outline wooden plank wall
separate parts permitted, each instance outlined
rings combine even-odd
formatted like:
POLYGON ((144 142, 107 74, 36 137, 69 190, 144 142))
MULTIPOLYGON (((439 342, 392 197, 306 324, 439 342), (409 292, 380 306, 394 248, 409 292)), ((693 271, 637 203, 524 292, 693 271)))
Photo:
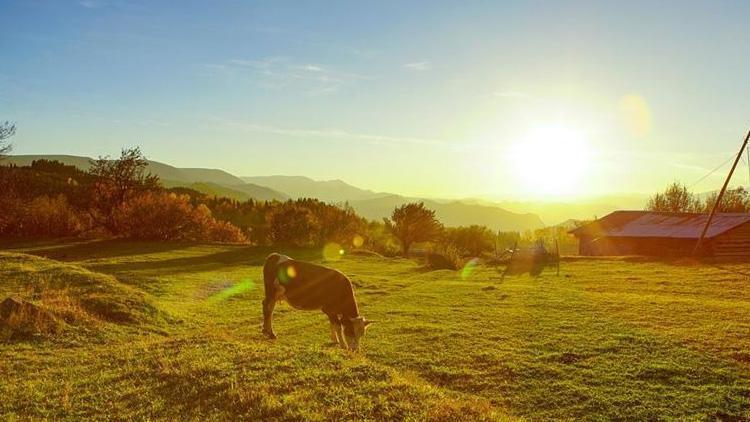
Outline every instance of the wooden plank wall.
POLYGON ((712 242, 713 255, 717 257, 732 258, 750 258, 750 223, 746 223, 740 226, 714 238, 712 242))

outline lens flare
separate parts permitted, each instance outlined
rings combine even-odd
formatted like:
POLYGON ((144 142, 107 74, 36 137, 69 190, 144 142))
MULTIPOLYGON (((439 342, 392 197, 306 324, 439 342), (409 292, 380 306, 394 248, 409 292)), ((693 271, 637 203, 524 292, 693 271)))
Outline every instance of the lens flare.
POLYGON ((461 276, 462 280, 467 280, 471 275, 477 267, 479 263, 479 258, 472 258, 466 263, 461 272, 461 276))
POLYGON ((339 243, 332 242, 325 245, 322 252, 323 258, 326 261, 336 261, 341 259, 345 252, 339 243))
POLYGON ((287 266, 283 266, 278 269, 277 276, 278 279, 281 284, 286 284, 297 276, 297 272, 293 265, 289 265, 287 266))
POLYGON ((631 134, 637 137, 644 137, 650 133, 652 125, 652 118, 650 109, 647 102, 642 96, 633 94, 623 96, 620 102, 620 109, 626 125, 631 134))
POLYGON ((246 292, 251 290, 255 288, 255 282, 251 279, 247 278, 242 280, 223 290, 209 297, 207 301, 214 302, 218 302, 223 301, 232 297, 246 292))
POLYGON ((352 245, 356 248, 357 248, 361 247, 364 243, 364 239, 363 237, 359 235, 355 235, 352 240, 352 245))

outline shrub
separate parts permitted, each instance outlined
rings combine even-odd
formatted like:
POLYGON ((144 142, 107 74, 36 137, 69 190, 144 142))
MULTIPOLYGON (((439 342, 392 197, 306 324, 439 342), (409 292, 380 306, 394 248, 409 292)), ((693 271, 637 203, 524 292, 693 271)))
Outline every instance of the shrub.
POLYGON ((496 237, 494 232, 485 226, 473 225, 468 227, 463 227, 449 228, 445 229, 443 236, 446 241, 452 244, 458 249, 461 254, 479 258, 485 252, 489 252, 494 249, 496 237))
POLYGON ((59 195, 55 197, 41 196, 34 199, 25 208, 25 212, 21 219, 19 230, 21 230, 23 235, 42 236, 74 236, 79 234, 89 225, 87 219, 83 217, 70 207, 65 196, 59 195))
POLYGON ((0 191, 0 234, 8 234, 6 235, 16 234, 17 229, 22 215, 23 215, 23 200, 16 195, 15 190, 8 190, 4 191, 0 191))
POLYGON ((91 225, 88 218, 77 212, 71 207, 64 195, 58 195, 54 197, 43 195, 35 198, 28 202, 11 192, 7 192, 0 196, 0 234, 20 236, 76 236, 91 225))
POLYGON ((373 221, 368 223, 367 227, 365 228, 363 248, 371 250, 387 257, 395 257, 401 252, 401 248, 384 223, 373 221))
POLYGON ((246 239, 239 229, 226 222, 219 222, 212 217, 211 212, 206 206, 201 204, 195 207, 191 204, 188 196, 171 193, 146 191, 125 201, 114 213, 117 231, 130 238, 148 240, 209 241, 244 242, 246 239))
POLYGON ((428 269, 437 270, 442 269, 457 270, 463 267, 464 261, 458 249, 453 245, 443 243, 435 246, 429 251, 425 255, 426 260, 425 265, 428 269))
POLYGON ((214 221, 210 226, 208 230, 208 238, 213 241, 229 243, 242 243, 247 241, 246 237, 243 233, 241 229, 225 221, 214 221))

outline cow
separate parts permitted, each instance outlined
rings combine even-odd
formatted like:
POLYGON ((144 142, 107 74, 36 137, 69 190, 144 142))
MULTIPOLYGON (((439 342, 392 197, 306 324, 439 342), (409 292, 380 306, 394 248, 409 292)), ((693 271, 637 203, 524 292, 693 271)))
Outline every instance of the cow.
POLYGON ((273 328, 273 313, 276 302, 285 301, 294 308, 304 310, 322 310, 329 318, 331 333, 331 340, 343 348, 358 352, 361 339, 371 322, 360 315, 351 281, 342 273, 332 268, 296 260, 284 255, 272 253, 265 260, 263 272, 265 295, 263 302, 263 334, 271 339, 277 338, 273 328))

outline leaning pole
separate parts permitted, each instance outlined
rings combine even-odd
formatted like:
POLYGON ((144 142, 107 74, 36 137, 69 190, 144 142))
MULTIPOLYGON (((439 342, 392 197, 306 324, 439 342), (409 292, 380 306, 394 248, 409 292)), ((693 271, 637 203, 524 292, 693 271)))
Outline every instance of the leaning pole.
POLYGON ((750 139, 750 132, 749 130, 736 157, 720 191, 714 204, 713 205, 705 225, 697 242, 693 251, 693 256, 698 254, 702 245, 702 243, 723 196, 727 188, 729 182, 738 163, 742 156, 743 150, 745 150, 750 139))

